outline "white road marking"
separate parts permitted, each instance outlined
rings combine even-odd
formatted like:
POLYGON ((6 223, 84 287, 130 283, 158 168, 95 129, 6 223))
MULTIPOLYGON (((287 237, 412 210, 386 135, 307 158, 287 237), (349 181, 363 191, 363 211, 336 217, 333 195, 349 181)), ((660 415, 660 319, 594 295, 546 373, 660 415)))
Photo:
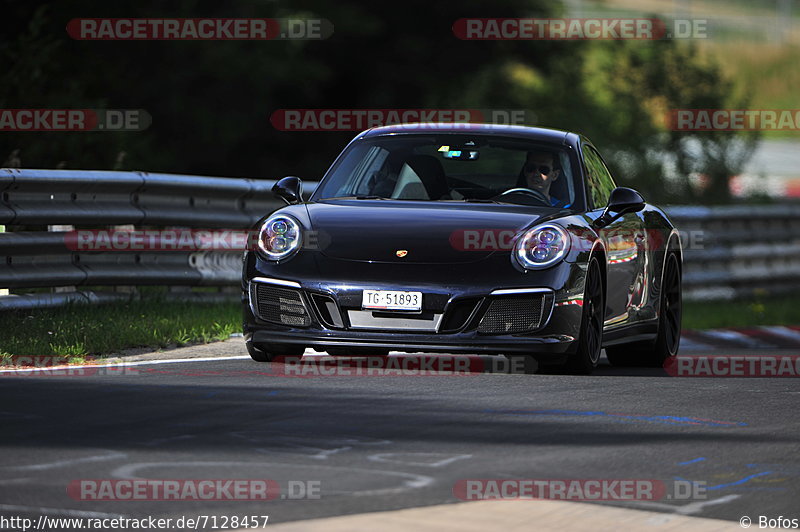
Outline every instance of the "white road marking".
POLYGON ((4 469, 35 471, 51 469, 82 463, 106 461, 109 460, 126 458, 128 454, 120 452, 111 451, 104 455, 97 455, 85 457, 46 463, 20 466, 5 466, 4 469))
POLYGON ((72 370, 102 368, 118 368, 122 370, 128 367, 148 365, 173 364, 175 363, 198 362, 233 360, 250 360, 249 355, 236 355, 238 356, 189 358, 181 359, 171 359, 144 361, 120 362, 104 364, 70 365, 64 365, 48 367, 36 368, 2 369, 0 373, 15 373, 45 371, 52 371, 68 369, 72 370))
POLYGON ((402 452, 398 453, 385 453, 368 455, 368 460, 376 462, 389 463, 397 463, 397 464, 437 468, 445 466, 459 460, 471 458, 472 454, 453 455, 442 453, 420 452, 402 452), (441 456, 446 457, 432 462, 403 460, 397 458, 402 456, 415 457, 434 457, 441 456))
POLYGON ((741 497, 736 494, 731 494, 715 499, 704 501, 699 501, 690 503, 683 505, 676 505, 665 503, 650 501, 639 501, 631 502, 632 505, 663 510, 682 515, 690 515, 698 513, 706 506, 725 504, 741 497))
POLYGON ((369 469, 340 466, 327 466, 316 464, 297 464, 282 462, 265 462, 217 461, 176 461, 174 462, 144 462, 127 464, 112 470, 111 476, 115 478, 130 479, 141 479, 137 474, 140 470, 154 468, 161 469, 175 467, 187 467, 191 468, 204 467, 245 467, 251 470, 257 467, 271 466, 295 468, 304 468, 325 469, 343 471, 349 474, 356 473, 373 474, 404 478, 405 479, 400 486, 350 492, 337 492, 346 493, 352 496, 369 496, 401 493, 407 491, 426 487, 434 483, 435 479, 424 475, 388 470, 369 469))

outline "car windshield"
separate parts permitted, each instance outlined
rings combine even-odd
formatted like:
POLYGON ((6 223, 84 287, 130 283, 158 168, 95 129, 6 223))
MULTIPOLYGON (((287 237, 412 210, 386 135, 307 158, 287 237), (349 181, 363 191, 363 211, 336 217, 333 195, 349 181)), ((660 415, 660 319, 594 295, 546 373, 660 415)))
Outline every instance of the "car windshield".
POLYGON ((566 149, 560 145, 527 141, 522 139, 459 135, 409 135, 372 138, 353 142, 323 180, 314 196, 314 200, 341 198, 378 199, 453 202, 488 202, 509 203, 566 209, 572 208, 575 203, 576 188, 573 164, 566 149))

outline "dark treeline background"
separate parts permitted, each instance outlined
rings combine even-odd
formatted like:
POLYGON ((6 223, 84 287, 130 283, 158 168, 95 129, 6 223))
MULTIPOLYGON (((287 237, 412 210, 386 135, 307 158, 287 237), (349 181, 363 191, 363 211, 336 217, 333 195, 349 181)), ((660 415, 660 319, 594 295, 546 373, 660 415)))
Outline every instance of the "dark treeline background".
POLYGON ((601 148, 621 183, 640 189, 652 201, 728 201, 727 177, 736 173, 751 152, 756 139, 727 133, 693 135, 667 131, 664 118, 671 108, 743 107, 747 102, 731 102, 731 85, 712 61, 698 57, 690 43, 671 41, 461 41, 452 34, 452 23, 460 17, 552 17, 566 14, 560 2, 541 0, 512 0, 436 2, 418 0, 346 2, 341 1, 185 0, 169 2, 146 0, 21 2, 4 0, 0 49, 0 108, 85 108, 146 109, 154 119, 145 132, 47 133, 0 133, 0 163, 16 149, 22 167, 138 170, 275 179, 289 174, 317 180, 355 132, 280 132, 269 123, 270 113, 281 108, 440 108, 527 109, 537 117, 536 125, 583 132, 601 148), (327 41, 75 41, 65 31, 68 20, 82 17, 318 17, 330 20, 336 29, 327 41), (707 187, 693 191, 688 176, 692 171, 707 175, 707 187))

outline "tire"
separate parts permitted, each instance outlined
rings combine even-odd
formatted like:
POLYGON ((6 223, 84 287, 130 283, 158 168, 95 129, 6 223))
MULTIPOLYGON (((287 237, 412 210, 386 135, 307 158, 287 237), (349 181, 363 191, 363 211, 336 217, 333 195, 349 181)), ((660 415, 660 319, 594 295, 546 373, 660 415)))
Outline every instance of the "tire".
POLYGON ((663 367, 666 360, 676 356, 679 348, 681 331, 682 309, 681 274, 677 253, 672 252, 667 256, 662 283, 662 294, 659 304, 660 308, 659 315, 658 332, 655 340, 651 342, 640 342, 622 345, 606 349, 607 356, 612 365, 616 366, 641 367, 663 367))
POLYGON ((569 355, 564 368, 568 373, 588 375, 596 367, 601 354, 605 307, 605 297, 600 269, 597 260, 593 258, 588 264, 584 291, 583 310, 577 349, 575 353, 569 355))
POLYGON ((261 344, 255 345, 250 342, 246 342, 246 347, 250 356, 254 361, 261 362, 273 362, 277 357, 296 356, 301 356, 305 350, 305 346, 299 346, 283 344, 261 344))

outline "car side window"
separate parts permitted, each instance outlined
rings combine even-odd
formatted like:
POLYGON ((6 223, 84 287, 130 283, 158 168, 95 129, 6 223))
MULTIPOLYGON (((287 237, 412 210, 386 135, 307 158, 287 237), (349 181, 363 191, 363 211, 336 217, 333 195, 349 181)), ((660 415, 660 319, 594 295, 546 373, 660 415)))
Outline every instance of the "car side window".
POLYGON ((597 152, 591 146, 585 145, 583 147, 584 160, 587 172, 587 183, 592 202, 593 209, 603 208, 607 204, 611 192, 616 186, 610 173, 597 152))

